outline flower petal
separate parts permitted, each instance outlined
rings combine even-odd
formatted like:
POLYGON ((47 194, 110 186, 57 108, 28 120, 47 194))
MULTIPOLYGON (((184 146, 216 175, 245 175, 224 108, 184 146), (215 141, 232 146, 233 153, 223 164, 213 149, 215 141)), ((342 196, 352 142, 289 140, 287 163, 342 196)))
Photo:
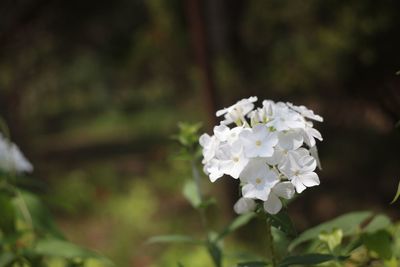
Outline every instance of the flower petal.
POLYGON ((310 172, 308 173, 302 174, 299 176, 301 180, 301 181, 305 186, 310 187, 315 186, 320 184, 319 178, 317 174, 314 172, 310 172))
POLYGON ((271 193, 269 196, 267 201, 265 201, 263 206, 264 206, 265 211, 271 214, 276 214, 280 211, 282 207, 282 203, 281 201, 275 194, 271 193))
MULTIPOLYGON (((290 182, 283 182, 274 186, 273 190, 272 188, 273 193, 280 197, 287 199, 291 199, 293 196, 295 192, 295 189, 292 183, 290 182)), ((272 195, 271 193, 270 195, 272 195)))
POLYGON ((237 214, 241 214, 249 212, 254 211, 256 204, 254 200, 252 199, 242 197, 236 202, 234 206, 234 210, 237 214))

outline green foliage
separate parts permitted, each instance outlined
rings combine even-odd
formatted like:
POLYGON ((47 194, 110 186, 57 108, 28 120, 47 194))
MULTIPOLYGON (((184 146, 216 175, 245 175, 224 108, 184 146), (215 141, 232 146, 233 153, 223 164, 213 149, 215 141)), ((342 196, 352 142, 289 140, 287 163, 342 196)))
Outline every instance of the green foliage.
POLYGON ((281 210, 278 214, 273 215, 271 214, 267 214, 267 219, 271 225, 283 232, 287 234, 288 236, 292 237, 297 235, 296 230, 294 227, 293 223, 285 210, 281 210))
MULTIPOLYGON (((390 204, 392 204, 396 202, 400 196, 400 182, 399 182, 396 193, 393 199, 390 204)), ((400 125, 398 121, 397 125, 400 125)))
POLYGON ((262 267, 267 266, 267 263, 266 262, 256 261, 249 261, 251 262, 246 262, 238 263, 237 267, 262 267))
POLYGON ((373 214, 370 212, 354 212, 341 216, 331 221, 329 221, 307 230, 301 234, 295 239, 291 243, 288 250, 293 250, 297 246, 304 242, 312 240, 318 238, 319 234, 324 231, 329 232, 335 229, 343 229, 343 235, 346 236, 354 233, 361 228, 361 224, 373 214))
POLYGON ((162 236, 155 236, 150 238, 147 242, 148 244, 155 243, 186 243, 199 245, 205 243, 201 241, 193 238, 194 237, 183 235, 164 235, 162 236))
POLYGON ((323 232, 319 234, 319 239, 327 244, 328 247, 330 252, 333 252, 335 248, 341 244, 343 236, 343 231, 340 229, 335 229, 331 232, 323 232))
POLYGON ((195 123, 195 124, 180 122, 178 125, 179 131, 178 135, 172 137, 175 139, 180 143, 183 147, 192 148, 197 144, 198 144, 199 136, 199 131, 203 124, 199 123, 195 123))
POLYGON ((330 261, 337 260, 344 260, 347 258, 345 257, 335 257, 334 255, 324 254, 302 254, 304 255, 292 256, 288 257, 283 260, 279 263, 278 267, 287 267, 295 265, 299 265, 306 266, 314 265, 330 261))
POLYGON ((186 182, 183 188, 183 194, 185 197, 194 208, 198 208, 201 206, 202 202, 198 189, 195 182, 191 180, 190 180, 186 182))
POLYGON ((256 217, 256 214, 254 213, 247 213, 238 216, 219 233, 216 239, 216 241, 222 240, 224 238, 228 235, 232 233, 241 227, 242 227, 248 223, 254 218, 256 217))
POLYGON ((377 253, 380 258, 387 260, 391 258, 392 256, 392 243, 390 234, 386 231, 384 230, 380 230, 373 233, 367 233, 362 236, 362 239, 363 243, 369 251, 377 253))
POLYGON ((21 188, 16 182, 22 180, 14 173, 6 173, 2 172, 0 175, 0 212, 1 216, 0 223, 0 267, 12 267, 17 266, 42 267, 55 266, 50 263, 52 259, 57 259, 61 260, 63 266, 69 267, 86 266, 85 262, 90 259, 95 259, 103 266, 114 266, 109 260, 91 251, 78 246, 65 240, 64 236, 58 228, 47 208, 39 198, 38 196, 21 188))

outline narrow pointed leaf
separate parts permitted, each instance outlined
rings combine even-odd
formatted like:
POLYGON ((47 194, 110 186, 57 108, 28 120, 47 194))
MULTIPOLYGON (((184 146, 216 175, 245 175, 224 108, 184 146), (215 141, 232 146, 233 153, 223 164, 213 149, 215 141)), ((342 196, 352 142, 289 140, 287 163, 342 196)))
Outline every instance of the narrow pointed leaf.
POLYGON ((78 246, 74 244, 64 240, 52 239, 44 239, 38 241, 34 249, 35 253, 40 255, 64 258, 69 260, 72 259, 85 259, 92 258, 100 261, 104 263, 108 266, 113 266, 113 264, 106 258, 94 252, 84 248, 78 246))
POLYGON ((361 228, 361 224, 370 217, 372 216, 372 213, 367 211, 362 211, 360 212, 354 212, 343 215, 336 218, 330 221, 321 224, 307 230, 301 234, 295 239, 291 243, 289 246, 289 251, 293 250, 297 246, 302 243, 317 238, 320 233, 324 231, 329 232, 333 231, 335 228, 343 230, 343 236, 347 236, 353 233, 361 228))
POLYGON ((222 239, 239 228, 245 225, 253 219, 256 215, 256 214, 252 212, 250 213, 243 214, 237 217, 220 232, 216 239, 217 241, 222 239))
POLYGON ((372 233, 386 228, 390 226, 391 225, 391 221, 390 218, 385 215, 381 214, 380 214, 376 216, 368 223, 368 225, 363 228, 363 231, 366 232, 372 233))
POLYGON ((286 212, 282 210, 282 211, 277 214, 273 215, 272 214, 268 214, 267 220, 269 221, 272 226, 292 237, 296 236, 297 234, 293 224, 289 216, 286 212))
POLYGON ((304 254, 306 255, 291 256, 284 259, 278 264, 278 267, 287 267, 295 265, 299 265, 308 266, 322 263, 334 260, 344 260, 348 257, 341 257, 337 258, 333 255, 327 254, 304 254))
POLYGON ((239 263, 238 262, 237 267, 263 267, 267 266, 268 263, 261 261, 248 261, 250 262, 245 262, 239 263))
POLYGON ((149 244, 156 243, 184 243, 199 244, 197 245, 203 244, 203 242, 192 237, 184 235, 164 235, 160 236, 155 236, 149 239, 148 239, 147 243, 149 244))
MULTIPOLYGON (((392 204, 396 202, 400 196, 400 181, 397 188, 397 191, 394 198, 393 199, 390 204, 392 204)), ((399 122, 395 125, 400 125, 400 122, 399 122)))
POLYGON ((194 208, 198 208, 202 204, 200 196, 196 185, 194 181, 189 181, 187 182, 186 182, 183 188, 183 192, 182 192, 185 197, 191 204, 194 208))

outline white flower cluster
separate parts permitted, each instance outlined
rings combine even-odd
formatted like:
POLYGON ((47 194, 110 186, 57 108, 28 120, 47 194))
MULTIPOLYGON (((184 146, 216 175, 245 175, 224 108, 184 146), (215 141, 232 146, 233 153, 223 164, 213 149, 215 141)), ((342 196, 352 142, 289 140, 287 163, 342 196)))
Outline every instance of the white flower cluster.
POLYGON ((255 209, 257 200, 262 201, 265 211, 271 214, 276 214, 282 209, 282 203, 281 198, 290 199, 294 196, 295 192, 301 193, 308 187, 319 185, 320 181, 315 169, 319 164, 315 139, 322 140, 320 132, 315 129, 311 120, 323 122, 323 118, 304 106, 296 106, 290 103, 276 102, 264 100, 261 108, 254 109, 254 104, 257 100, 257 96, 242 100, 227 108, 218 111, 215 115, 224 117, 220 124, 213 128, 214 135, 203 134, 199 141, 203 149, 203 158, 204 170, 212 182, 226 174, 241 181, 242 196, 235 205, 234 208, 237 213, 244 213, 255 209))
POLYGON ((4 171, 21 173, 24 172, 29 172, 33 171, 33 167, 31 163, 27 160, 16 144, 13 143, 8 140, 0 133, 0 169, 4 171))

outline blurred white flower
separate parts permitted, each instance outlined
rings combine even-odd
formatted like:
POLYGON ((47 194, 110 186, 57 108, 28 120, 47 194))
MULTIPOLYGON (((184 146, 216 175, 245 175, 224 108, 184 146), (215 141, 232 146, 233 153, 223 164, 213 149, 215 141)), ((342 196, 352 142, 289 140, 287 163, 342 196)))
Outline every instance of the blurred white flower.
POLYGON ((30 163, 19 149, 16 144, 9 141, 0 133, 0 169, 9 172, 15 172, 19 173, 26 172, 33 172, 33 167, 31 163, 30 163))
POLYGON ((234 211, 238 214, 242 214, 250 212, 255 210, 256 206, 256 204, 254 200, 252 199, 241 197, 234 205, 234 211))

